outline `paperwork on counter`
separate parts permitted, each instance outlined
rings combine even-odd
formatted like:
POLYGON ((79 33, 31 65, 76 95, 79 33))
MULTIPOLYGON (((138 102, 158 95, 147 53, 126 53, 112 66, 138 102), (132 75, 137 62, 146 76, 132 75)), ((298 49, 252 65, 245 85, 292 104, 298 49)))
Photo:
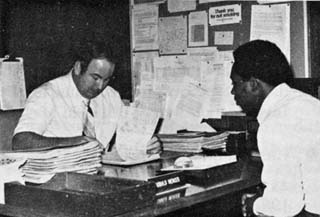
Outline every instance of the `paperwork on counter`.
POLYGON ((102 149, 98 142, 95 141, 71 147, 62 147, 54 148, 49 150, 18 152, 4 153, 7 155, 21 158, 26 159, 26 163, 22 164, 19 169, 23 174, 23 179, 25 182, 36 183, 40 184, 49 181, 56 173, 63 172, 76 172, 81 173, 94 174, 97 172, 97 168, 101 166, 101 155, 102 149))
POLYGON ((216 133, 193 132, 186 132, 188 133, 166 134, 157 134, 163 144, 163 148, 165 151, 188 152, 194 153, 198 153, 202 152, 202 147, 210 148, 211 150, 220 149, 225 149, 226 147, 227 141, 229 134, 228 132, 216 133))
POLYGON ((160 155, 158 154, 154 154, 141 159, 124 160, 120 158, 120 157, 117 153, 111 152, 105 152, 102 156, 102 163, 105 164, 115 165, 122 166, 130 166, 144 163, 160 159, 160 155))

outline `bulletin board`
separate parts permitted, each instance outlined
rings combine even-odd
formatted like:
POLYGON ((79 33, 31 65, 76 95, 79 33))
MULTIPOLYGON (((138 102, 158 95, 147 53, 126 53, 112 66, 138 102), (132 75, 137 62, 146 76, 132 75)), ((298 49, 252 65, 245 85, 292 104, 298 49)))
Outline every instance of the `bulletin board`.
MULTIPOLYGON (((216 47, 220 51, 228 51, 233 50, 242 44, 250 40, 250 32, 251 22, 252 6, 257 5, 263 5, 270 6, 280 4, 288 4, 290 8, 290 55, 289 59, 296 77, 308 77, 308 65, 306 47, 305 24, 304 3, 301 1, 279 1, 278 3, 268 4, 268 2, 278 2, 276 1, 260 1, 260 3, 256 1, 237 1, 199 0, 195 1, 195 8, 190 8, 190 10, 176 12, 169 9, 170 5, 168 4, 168 0, 131 0, 132 7, 139 5, 147 7, 150 4, 157 4, 159 8, 158 10, 159 22, 159 29, 161 26, 161 22, 165 22, 167 18, 173 17, 182 16, 187 18, 191 13, 204 11, 208 13, 213 8, 225 7, 229 5, 240 5, 241 14, 241 18, 240 22, 220 25, 210 25, 210 19, 209 17, 207 34, 208 40, 208 44, 204 46, 200 45, 199 47, 216 47), (216 43, 220 35, 224 33, 228 34, 233 38, 231 44, 216 43)), ((133 71, 132 77, 133 81, 133 88, 138 82, 139 76, 133 71)), ((161 53, 161 43, 159 48, 150 48, 150 51, 154 51, 159 52, 159 55, 166 55, 161 53)), ((136 51, 134 47, 132 47, 132 56, 133 56, 140 51, 136 51)), ((182 51, 177 55, 183 55, 186 53, 182 51)), ((173 52, 168 55, 175 55, 173 52)), ((185 46, 190 47, 190 43, 185 46)), ((184 3, 189 1, 180 1, 184 3)), ((146 51, 149 49, 146 49, 142 51, 146 51)))
POLYGON ((170 0, 131 0, 131 57, 132 61, 133 105, 142 108, 160 112, 164 120, 161 127, 160 133, 171 133, 183 128, 194 129, 198 131, 204 131, 208 129, 201 129, 201 119, 221 118, 222 114, 231 111, 241 112, 240 107, 234 103, 234 96, 230 93, 232 88, 230 77, 231 68, 233 63, 233 50, 250 40, 259 39, 269 40, 275 42, 287 57, 292 66, 295 77, 307 77, 308 70, 305 16, 305 3, 296 1, 270 1, 266 0, 252 1, 196 0, 182 0, 178 1, 170 0), (199 125, 194 127, 193 122, 199 125), (165 131, 161 131, 164 127, 165 131))

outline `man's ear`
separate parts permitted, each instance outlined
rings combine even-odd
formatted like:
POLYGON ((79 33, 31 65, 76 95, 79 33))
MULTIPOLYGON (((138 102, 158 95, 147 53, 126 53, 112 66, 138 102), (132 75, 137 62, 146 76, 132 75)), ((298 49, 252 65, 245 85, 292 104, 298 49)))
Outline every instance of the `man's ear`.
POLYGON ((81 62, 80 61, 76 61, 74 65, 74 71, 75 75, 80 75, 81 73, 81 62))
POLYGON ((251 77, 249 81, 250 88, 252 92, 256 92, 260 90, 261 89, 261 85, 260 80, 253 77, 251 77))

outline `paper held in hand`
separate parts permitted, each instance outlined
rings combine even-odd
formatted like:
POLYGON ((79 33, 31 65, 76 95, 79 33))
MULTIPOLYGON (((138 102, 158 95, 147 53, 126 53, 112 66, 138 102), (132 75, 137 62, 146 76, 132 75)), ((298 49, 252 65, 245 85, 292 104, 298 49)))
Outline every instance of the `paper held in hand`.
POLYGON ((152 137, 159 119, 160 114, 156 112, 146 110, 132 107, 124 106, 121 113, 120 119, 117 130, 116 143, 115 145, 117 149, 119 155, 123 160, 128 161, 145 160, 151 157, 151 156, 147 154, 147 143, 152 137))

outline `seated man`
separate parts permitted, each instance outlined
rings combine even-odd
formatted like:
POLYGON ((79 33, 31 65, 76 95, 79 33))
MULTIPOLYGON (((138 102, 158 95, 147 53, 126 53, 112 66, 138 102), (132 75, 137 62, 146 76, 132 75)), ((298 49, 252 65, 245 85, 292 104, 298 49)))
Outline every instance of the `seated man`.
MULTIPOLYGON (((293 76, 290 66, 284 55, 276 45, 268 41, 256 40, 242 45, 234 51, 234 62, 231 73, 233 87, 231 92, 234 96, 236 102, 248 115, 256 117, 259 123, 259 128, 257 134, 257 142, 263 165, 261 180, 266 186, 262 196, 256 199, 253 204, 254 213, 259 216, 277 216, 281 217, 298 216, 320 216, 320 162, 320 100, 290 87, 293 76)), ((246 207, 253 207, 248 202, 246 207)))
MULTIPOLYGON (((115 133, 121 109, 123 105, 118 92, 108 85, 110 81, 114 76, 115 62, 111 56, 110 51, 103 42, 88 42, 81 45, 75 56, 75 62, 71 72, 66 75, 57 78, 45 83, 33 91, 28 98, 22 115, 14 132, 14 136, 12 142, 14 150, 20 150, 46 148, 79 144, 90 141, 96 140, 107 149, 110 141, 115 133)), ((149 142, 147 146, 147 153, 152 154, 160 152, 161 148, 160 143, 155 136, 149 142)))

